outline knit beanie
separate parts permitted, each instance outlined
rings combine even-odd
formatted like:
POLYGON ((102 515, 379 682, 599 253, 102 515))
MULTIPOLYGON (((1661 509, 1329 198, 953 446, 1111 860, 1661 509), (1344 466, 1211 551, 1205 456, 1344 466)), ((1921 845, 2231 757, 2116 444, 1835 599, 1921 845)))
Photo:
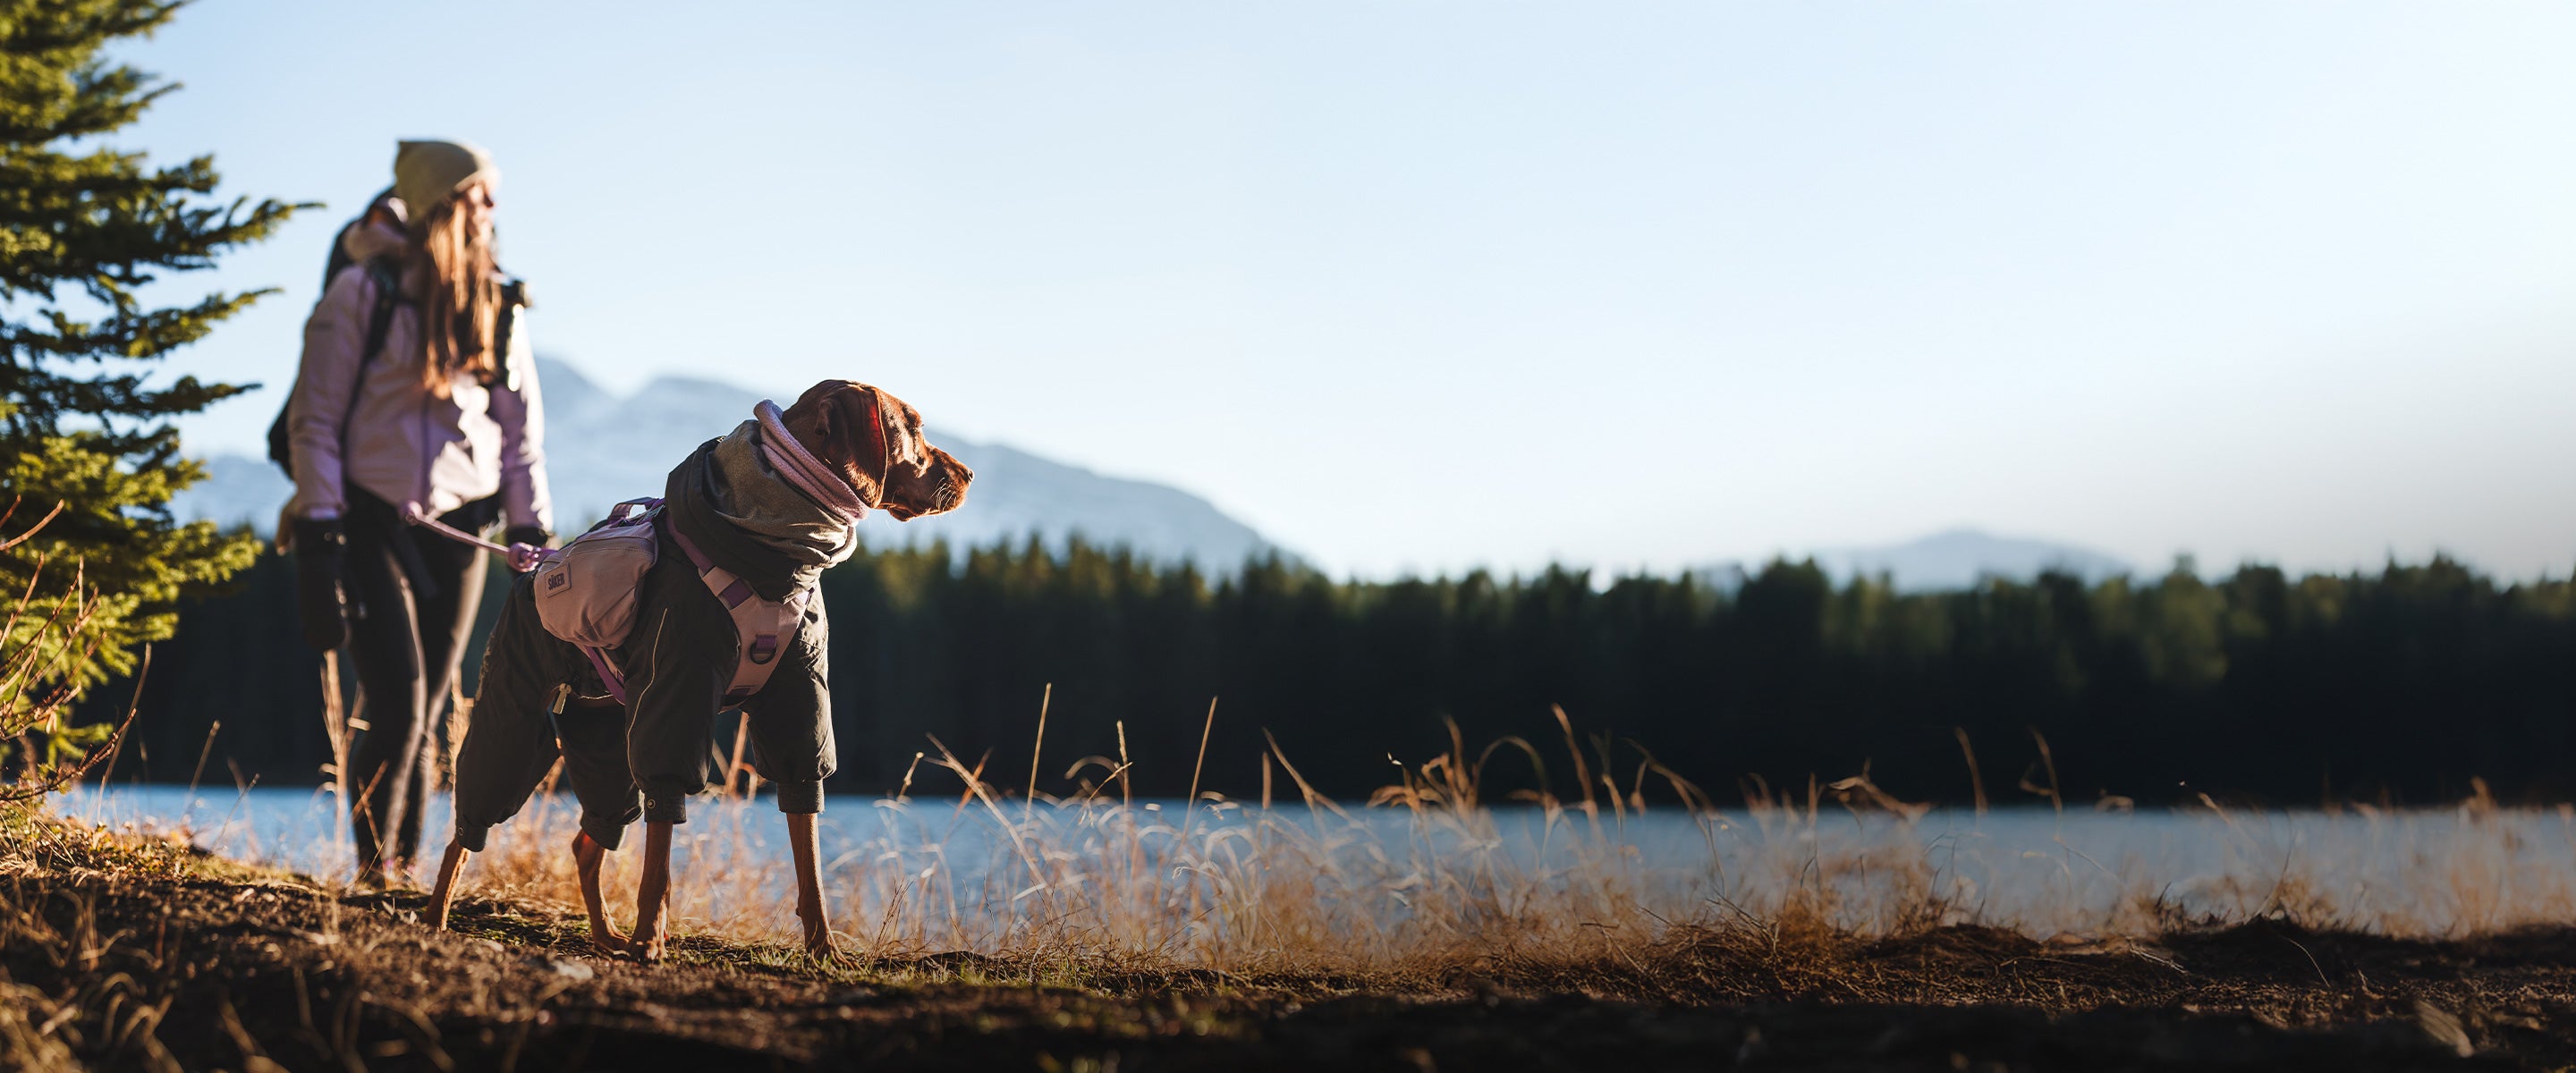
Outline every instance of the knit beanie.
POLYGON ((407 140, 399 142, 394 167, 394 194, 404 203, 409 230, 416 239, 425 232, 432 207, 475 179, 498 180, 499 174, 486 150, 466 143, 436 140, 407 140))

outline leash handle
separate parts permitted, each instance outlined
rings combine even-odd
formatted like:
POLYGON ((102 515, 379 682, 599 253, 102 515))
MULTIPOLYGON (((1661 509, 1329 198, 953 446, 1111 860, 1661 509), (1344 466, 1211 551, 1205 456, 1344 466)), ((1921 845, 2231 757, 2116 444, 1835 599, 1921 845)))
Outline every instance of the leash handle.
POLYGON ((504 552, 512 570, 516 573, 528 573, 534 571, 539 565, 555 556, 558 550, 513 542, 504 552))
POLYGON ((503 545, 454 528, 428 515, 415 503, 406 503, 402 512, 405 521, 460 543, 503 555, 515 573, 528 573, 555 554, 555 549, 543 548, 523 543, 503 545))

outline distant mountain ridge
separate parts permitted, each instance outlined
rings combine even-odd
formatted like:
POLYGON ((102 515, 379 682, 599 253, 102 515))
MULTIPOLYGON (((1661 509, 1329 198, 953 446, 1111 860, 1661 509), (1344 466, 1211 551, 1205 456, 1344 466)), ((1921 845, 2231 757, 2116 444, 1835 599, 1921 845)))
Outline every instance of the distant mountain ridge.
MULTIPOLYGON (((1959 528, 1888 546, 1828 548, 1789 558, 1811 558, 1819 568, 1838 580, 1885 575, 1897 589, 1912 591, 1967 589, 1992 576, 2025 581, 2051 569, 2093 581, 2136 572, 2132 565, 2114 556, 2082 547, 2036 539, 1997 536, 1972 528, 1959 528)), ((1722 584, 1741 579, 1746 568, 1738 562, 1702 569, 1701 576, 1722 584)))
MULTIPOLYGON (((967 504, 956 513, 902 523, 874 513, 861 526, 870 546, 896 546, 945 539, 953 546, 983 546, 1037 536, 1056 547, 1077 533, 1089 544, 1126 547, 1158 561, 1192 560, 1209 569, 1230 569, 1248 558, 1280 550, 1261 534, 1197 496, 1167 485, 1106 476, 1006 446, 963 439, 933 430, 934 439, 977 473, 967 504)), ((762 393, 716 381, 683 377, 659 377, 628 396, 611 393, 570 365, 540 355, 537 366, 545 397, 548 468, 559 527, 571 528, 601 516, 618 500, 661 494, 669 469, 704 440, 727 433, 750 414, 762 393)), ((263 532, 271 530, 292 486, 267 460, 224 453, 204 459, 210 479, 174 497, 173 510, 180 518, 248 523, 263 532)))
MULTIPOLYGON (((1281 551, 1263 535, 1195 495, 1166 485, 1106 476, 1006 446, 963 439, 934 431, 935 440, 977 472, 967 506, 956 513, 901 524, 876 513, 861 524, 870 546, 898 546, 944 539, 957 549, 1037 537, 1058 548, 1075 533, 1094 545, 1127 547, 1157 561, 1193 560, 1205 569, 1228 571, 1252 556, 1281 551)), ((542 356, 537 360, 546 401, 549 468, 559 527, 580 527, 622 499, 661 494, 669 469, 697 445, 738 425, 763 396, 749 389, 708 379, 665 376, 623 396, 606 390, 569 364, 542 356)), ((2136 570, 2118 557, 2078 546, 1960 528, 1895 545, 1825 548, 1791 558, 1810 558, 1836 579, 1886 574, 1900 590, 1921 591, 1972 587, 1990 575, 2026 580, 2049 568, 2095 580, 2136 570)), ((292 487, 267 460, 224 453, 204 459, 210 479, 174 498, 173 511, 183 518, 246 523, 270 531, 292 487)), ((1744 563, 1718 563, 1692 572, 1713 584, 1730 585, 1744 577, 1744 563)))

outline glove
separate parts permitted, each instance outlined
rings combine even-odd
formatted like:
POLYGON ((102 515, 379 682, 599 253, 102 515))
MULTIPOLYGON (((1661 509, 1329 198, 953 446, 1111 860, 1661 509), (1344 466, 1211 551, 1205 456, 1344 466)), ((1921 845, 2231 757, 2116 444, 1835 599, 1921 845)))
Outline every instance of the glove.
POLYGON ((526 573, 534 570, 547 554, 545 550, 553 536, 542 528, 534 525, 511 526, 506 532, 503 541, 509 548, 508 561, 511 570, 516 573, 526 573))
POLYGON ((328 651, 338 648, 347 636, 347 610, 342 578, 346 546, 345 532, 339 519, 295 519, 293 542, 297 571, 297 602, 306 642, 318 650, 328 651))

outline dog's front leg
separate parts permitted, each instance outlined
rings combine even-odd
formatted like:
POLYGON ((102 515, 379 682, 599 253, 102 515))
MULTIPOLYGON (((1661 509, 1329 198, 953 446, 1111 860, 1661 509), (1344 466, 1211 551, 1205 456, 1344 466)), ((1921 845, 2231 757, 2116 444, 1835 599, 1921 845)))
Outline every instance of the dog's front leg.
POLYGON ((662 821, 647 821, 637 908, 637 922, 629 949, 644 961, 660 961, 665 954, 668 938, 667 914, 670 885, 670 848, 674 824, 662 821))
POLYGON ((614 953, 629 949, 629 937, 617 931, 608 919, 600 883, 600 872, 606 850, 586 832, 576 833, 571 849, 575 860, 577 875, 589 922, 594 946, 603 952, 614 953))
POLYGON ((787 817, 797 888, 797 914, 801 923, 807 953, 818 958, 828 958, 835 953, 825 912, 819 874, 819 847, 814 813, 789 813, 787 817))

